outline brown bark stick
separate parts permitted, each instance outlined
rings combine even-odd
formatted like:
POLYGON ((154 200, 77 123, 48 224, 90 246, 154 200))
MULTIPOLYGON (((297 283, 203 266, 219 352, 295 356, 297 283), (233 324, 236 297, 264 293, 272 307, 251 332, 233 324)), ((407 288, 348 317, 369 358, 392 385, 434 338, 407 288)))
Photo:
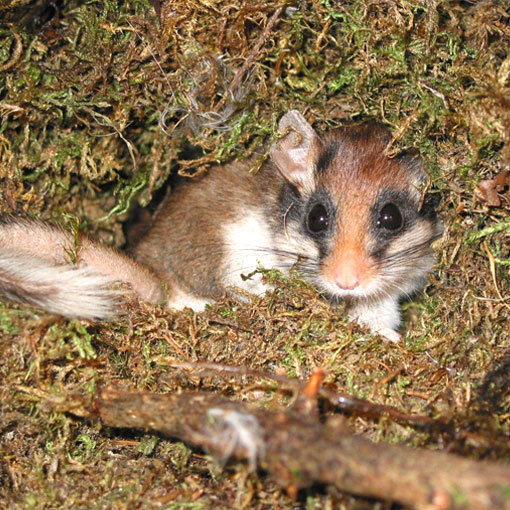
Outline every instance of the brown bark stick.
POLYGON ((109 426, 148 429, 177 438, 223 457, 246 459, 266 470, 285 487, 302 488, 318 482, 333 485, 350 493, 399 502, 420 510, 510 510, 510 466, 470 460, 441 452, 418 450, 400 446, 376 444, 331 425, 323 425, 312 416, 289 410, 277 412, 254 408, 206 393, 159 394, 119 391, 112 388, 103 388, 95 401, 93 413, 109 426), (237 435, 235 427, 244 429, 237 435))

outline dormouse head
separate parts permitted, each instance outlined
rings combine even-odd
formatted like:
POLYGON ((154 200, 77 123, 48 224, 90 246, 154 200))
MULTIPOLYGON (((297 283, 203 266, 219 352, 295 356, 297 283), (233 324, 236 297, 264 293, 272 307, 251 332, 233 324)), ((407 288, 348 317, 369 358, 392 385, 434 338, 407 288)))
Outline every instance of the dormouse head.
POLYGON ((367 125, 344 128, 319 136, 298 111, 290 111, 280 120, 279 129, 283 137, 271 147, 271 158, 290 188, 286 194, 294 197, 285 214, 285 229, 298 243, 300 238, 309 246, 312 240, 315 252, 305 265, 317 285, 331 295, 341 297, 380 297, 384 294, 400 295, 410 293, 418 287, 432 264, 431 242, 440 234, 441 228, 436 218, 434 195, 424 194, 428 179, 422 160, 418 155, 407 153, 390 159, 383 153, 391 137, 381 126, 367 125))

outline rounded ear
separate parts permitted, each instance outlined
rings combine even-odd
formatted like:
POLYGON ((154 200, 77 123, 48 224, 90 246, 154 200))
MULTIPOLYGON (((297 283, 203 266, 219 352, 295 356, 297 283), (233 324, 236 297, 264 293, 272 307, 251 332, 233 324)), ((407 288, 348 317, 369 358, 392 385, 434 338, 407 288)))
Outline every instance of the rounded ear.
POLYGON ((300 112, 296 110, 291 110, 282 117, 278 125, 279 131, 283 136, 279 141, 273 144, 270 150, 270 156, 284 178, 293 184, 300 190, 306 189, 311 190, 314 186, 314 161, 315 148, 320 141, 316 133, 300 112))
POLYGON ((417 189, 421 189, 429 183, 429 176, 426 169, 424 160, 416 149, 409 149, 398 156, 399 161, 406 169, 410 176, 410 181, 415 185, 417 189))

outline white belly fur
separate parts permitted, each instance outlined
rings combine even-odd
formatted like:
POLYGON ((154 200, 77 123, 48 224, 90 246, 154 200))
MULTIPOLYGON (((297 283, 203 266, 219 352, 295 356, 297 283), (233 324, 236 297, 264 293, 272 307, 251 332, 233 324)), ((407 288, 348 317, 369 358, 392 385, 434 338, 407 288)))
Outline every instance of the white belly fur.
MULTIPOLYGON (((240 220, 223 225, 223 239, 225 247, 225 257, 222 263, 222 282, 225 287, 237 287, 255 295, 263 295, 267 288, 262 282, 262 276, 258 274, 253 275, 246 279, 241 278, 248 276, 256 270, 259 264, 266 269, 274 268, 287 272, 297 260, 299 254, 314 258, 318 257, 318 250, 312 241, 299 235, 297 229, 289 228, 287 233, 275 235, 271 230, 266 219, 259 211, 247 210, 240 220), (282 251, 288 253, 275 253, 275 247, 282 251)), ((167 307, 175 309, 190 308, 196 311, 202 310, 211 301, 174 289, 167 307)))
MULTIPOLYGON (((226 256, 224 263, 225 285, 242 288, 251 293, 259 295, 263 294, 266 290, 261 280, 261 274, 254 275, 244 281, 241 275, 246 276, 256 270, 259 262, 266 269, 276 268, 283 270, 282 264, 283 259, 272 251, 275 244, 274 236, 267 225, 267 221, 257 212, 247 210, 243 218, 224 227, 224 236, 226 256)), ((291 265, 296 260, 285 257, 285 267, 291 265)))

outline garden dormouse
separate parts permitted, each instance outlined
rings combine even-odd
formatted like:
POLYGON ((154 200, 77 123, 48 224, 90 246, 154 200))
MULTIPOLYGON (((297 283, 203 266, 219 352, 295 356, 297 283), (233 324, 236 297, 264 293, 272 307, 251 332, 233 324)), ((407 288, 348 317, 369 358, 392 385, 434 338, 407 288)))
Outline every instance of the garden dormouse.
POLYGON ((62 229, 28 219, 5 218, 0 226, 0 293, 11 299, 28 302, 47 310, 64 315, 99 320, 112 318, 119 308, 121 295, 112 283, 123 282, 140 298, 152 302, 166 302, 170 308, 190 307, 196 310, 237 286, 255 294, 265 291, 259 274, 246 278, 260 264, 264 267, 287 271, 296 264, 303 275, 332 301, 347 300, 350 316, 390 340, 399 340, 400 299, 422 288, 433 261, 432 242, 440 235, 441 227, 436 217, 434 199, 422 193, 428 178, 421 158, 408 153, 390 159, 384 152, 390 137, 382 127, 371 125, 341 128, 319 136, 298 111, 293 110, 283 116, 279 124, 281 138, 270 148, 270 158, 257 173, 250 173, 250 162, 235 162, 213 168, 208 174, 181 184, 162 202, 147 233, 126 256, 83 237, 76 246, 73 237, 62 229), (76 264, 69 264, 69 253, 74 250, 76 264))

